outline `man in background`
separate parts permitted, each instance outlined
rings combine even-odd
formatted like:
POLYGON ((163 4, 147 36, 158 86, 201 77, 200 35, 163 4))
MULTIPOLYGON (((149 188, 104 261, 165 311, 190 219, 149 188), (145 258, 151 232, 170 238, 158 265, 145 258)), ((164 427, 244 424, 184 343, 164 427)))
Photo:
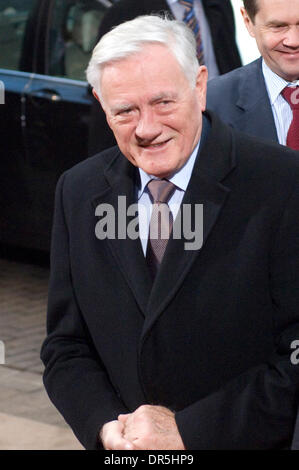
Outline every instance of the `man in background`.
POLYGON ((233 127, 252 135, 274 141, 299 151, 299 19, 299 0, 244 0, 244 6, 241 10, 245 24, 250 35, 255 38, 261 57, 255 61, 243 67, 210 81, 208 85, 207 108, 217 112, 221 119, 233 127))
POLYGON ((219 75, 230 71, 242 65, 239 53, 235 38, 235 25, 233 12, 230 0, 125 0, 121 0, 110 8, 109 8, 101 24, 100 29, 99 39, 113 27, 121 23, 132 19, 138 16, 164 12, 168 13, 170 17, 180 20, 186 21, 186 23, 195 33, 198 45, 198 50, 202 56, 200 62, 207 66, 210 79, 219 75))

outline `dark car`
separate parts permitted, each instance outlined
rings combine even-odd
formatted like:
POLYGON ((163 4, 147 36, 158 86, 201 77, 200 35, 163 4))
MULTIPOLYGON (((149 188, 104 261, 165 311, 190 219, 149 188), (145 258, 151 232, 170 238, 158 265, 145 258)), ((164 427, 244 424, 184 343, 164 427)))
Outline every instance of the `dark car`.
POLYGON ((88 137, 91 104, 94 99, 85 79, 85 70, 98 36, 99 27, 105 13, 113 2, 108 0, 0 0, 0 107, 1 151, 0 184, 0 243, 49 251, 53 209, 54 192, 57 180, 62 172, 87 157, 88 137))

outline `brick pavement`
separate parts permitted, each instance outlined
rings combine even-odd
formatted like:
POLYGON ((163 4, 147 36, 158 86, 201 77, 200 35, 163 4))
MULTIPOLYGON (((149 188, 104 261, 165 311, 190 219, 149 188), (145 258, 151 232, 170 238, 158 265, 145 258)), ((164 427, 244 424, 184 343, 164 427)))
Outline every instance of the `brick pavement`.
POLYGON ((53 449, 78 449, 82 448, 61 416, 51 403, 44 389, 42 382, 43 365, 39 357, 41 345, 45 334, 47 292, 49 272, 48 267, 0 258, 0 340, 5 347, 5 364, 1 364, 0 357, 0 450, 9 449, 31 449, 36 450, 53 449))

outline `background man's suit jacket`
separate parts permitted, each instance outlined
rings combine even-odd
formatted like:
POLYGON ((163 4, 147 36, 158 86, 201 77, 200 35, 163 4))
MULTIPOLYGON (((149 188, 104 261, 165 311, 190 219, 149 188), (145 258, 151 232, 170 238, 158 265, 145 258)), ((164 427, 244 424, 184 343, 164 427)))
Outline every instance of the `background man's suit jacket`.
MULTIPOLYGON (((235 39, 235 27, 233 11, 230 0, 202 0, 204 10, 210 29, 217 65, 221 74, 228 72, 242 65, 235 39)), ((100 37, 107 32, 113 27, 125 21, 131 20, 138 16, 143 15, 166 11, 172 16, 171 11, 166 0, 121 0, 113 6, 107 11, 100 28, 100 37)))
POLYGON ((276 142, 278 142, 278 138, 270 101, 266 87, 262 69, 262 58, 260 58, 245 66, 239 68, 227 74, 218 77, 208 82, 207 101, 207 108, 217 113, 222 120, 234 128, 254 136, 276 142))
POLYGON ((299 385, 299 368, 290 361, 292 341, 299 338, 299 163, 293 151, 274 144, 266 144, 234 131, 212 115, 209 135, 201 146, 183 202, 187 204, 203 204, 204 241, 200 251, 184 250, 184 240, 170 239, 158 274, 153 287, 139 239, 98 239, 95 235, 96 218, 95 211, 99 204, 111 204, 117 210, 118 195, 126 196, 127 205, 136 202, 136 179, 139 171, 115 147, 80 163, 61 177, 57 189, 51 260, 48 320, 48 336, 42 348, 42 358, 45 364, 44 382, 50 397, 86 448, 97 448, 97 433, 104 423, 145 403, 164 405, 176 411, 176 421, 187 449, 227 449, 278 448, 290 446, 295 419, 299 385))
MULTIPOLYGON (((220 74, 228 72, 242 65, 235 39, 235 28, 233 11, 229 0, 202 0, 203 6, 207 20, 209 24, 216 60, 220 74)), ((121 0, 116 4, 108 9, 100 28, 99 39, 113 27, 125 21, 133 19, 140 15, 155 13, 163 11, 171 12, 166 0, 121 0)), ((106 119, 104 113, 101 109, 99 104, 95 102, 92 109, 92 116, 90 129, 88 151, 89 155, 93 155, 98 152, 116 144, 112 132, 106 123, 106 119)))

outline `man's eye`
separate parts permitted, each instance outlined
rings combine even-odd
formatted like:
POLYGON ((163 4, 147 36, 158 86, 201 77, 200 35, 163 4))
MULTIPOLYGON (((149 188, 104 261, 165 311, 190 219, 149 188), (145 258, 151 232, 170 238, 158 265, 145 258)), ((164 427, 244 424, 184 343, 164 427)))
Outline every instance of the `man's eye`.
POLYGON ((276 24, 277 25, 272 25, 271 28, 272 30, 277 31, 281 31, 288 28, 287 27, 286 25, 282 25, 276 24))
POLYGON ((163 101, 159 101, 157 104, 158 107, 163 109, 166 108, 166 109, 170 108, 173 103, 173 101, 171 100, 161 100, 163 101))
POLYGON ((130 114, 131 111, 132 113, 132 109, 128 109, 130 108, 122 110, 117 114, 121 115, 125 115, 130 114))

